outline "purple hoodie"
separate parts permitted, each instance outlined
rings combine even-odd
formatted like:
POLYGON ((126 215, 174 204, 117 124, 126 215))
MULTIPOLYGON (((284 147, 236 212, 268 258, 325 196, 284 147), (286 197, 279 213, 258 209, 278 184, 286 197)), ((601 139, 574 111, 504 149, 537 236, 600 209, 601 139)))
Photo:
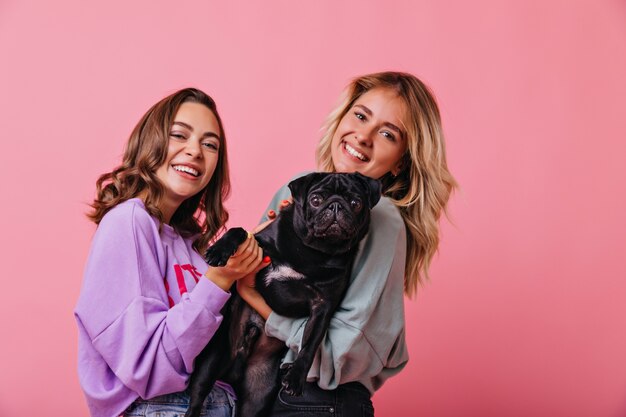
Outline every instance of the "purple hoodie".
POLYGON ((131 199, 115 207, 104 216, 95 233, 85 270, 82 288, 75 311, 79 332, 78 374, 92 417, 118 417, 137 397, 148 398, 184 390, 193 368, 193 361, 214 334, 222 319, 220 311, 230 295, 203 276, 208 267, 202 258, 192 247, 192 238, 183 238, 169 225, 163 224, 159 232, 159 222, 149 215, 140 199, 131 199))

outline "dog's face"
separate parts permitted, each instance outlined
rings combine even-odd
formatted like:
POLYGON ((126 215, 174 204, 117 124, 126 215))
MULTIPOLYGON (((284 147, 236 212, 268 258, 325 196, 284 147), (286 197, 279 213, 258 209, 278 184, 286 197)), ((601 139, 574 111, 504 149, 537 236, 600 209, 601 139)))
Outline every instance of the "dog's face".
POLYGON ((313 173, 292 181, 289 185, 294 202, 294 229, 305 245, 320 251, 330 253, 341 253, 346 252, 361 240, 368 231, 370 216, 370 211, 380 199, 381 191, 380 182, 357 173, 313 173))

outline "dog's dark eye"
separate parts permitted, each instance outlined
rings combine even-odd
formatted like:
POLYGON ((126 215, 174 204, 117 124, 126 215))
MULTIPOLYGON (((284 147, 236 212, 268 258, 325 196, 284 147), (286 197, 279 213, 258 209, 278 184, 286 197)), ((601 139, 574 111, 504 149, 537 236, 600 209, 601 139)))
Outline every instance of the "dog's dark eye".
POLYGON ((360 200, 356 199, 352 199, 350 202, 350 204, 353 210, 356 212, 360 211, 362 207, 362 204, 360 200))
POLYGON ((321 195, 317 194, 313 194, 310 198, 309 201, 310 205, 315 208, 320 206, 323 201, 323 199, 321 195))

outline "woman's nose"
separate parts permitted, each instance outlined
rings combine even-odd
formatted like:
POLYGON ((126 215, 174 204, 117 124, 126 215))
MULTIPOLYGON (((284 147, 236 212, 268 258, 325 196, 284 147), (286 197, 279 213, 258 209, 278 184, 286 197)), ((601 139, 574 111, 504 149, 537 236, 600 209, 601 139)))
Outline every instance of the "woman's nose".
POLYGON ((187 154, 193 157, 197 157, 202 155, 201 145, 198 141, 191 138, 187 141, 187 145, 185 151, 187 154))
POLYGON ((371 135, 367 132, 360 132, 356 133, 355 138, 358 144, 362 146, 369 147, 371 144, 371 135))

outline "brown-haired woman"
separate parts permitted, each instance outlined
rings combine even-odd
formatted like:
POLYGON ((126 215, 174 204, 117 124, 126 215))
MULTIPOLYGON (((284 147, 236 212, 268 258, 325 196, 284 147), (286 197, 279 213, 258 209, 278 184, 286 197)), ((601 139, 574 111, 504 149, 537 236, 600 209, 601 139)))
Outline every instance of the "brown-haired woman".
MULTIPOLYGON (((187 88, 170 95, 152 106, 135 127, 128 141, 121 166, 98 178, 96 195, 89 218, 98 225, 85 269, 83 284, 75 312, 79 330, 79 377, 92 416, 144 415, 158 409, 166 416, 185 413, 189 404, 185 390, 195 358, 210 340, 221 322, 220 310, 229 297, 228 290, 235 281, 269 263, 262 261, 262 251, 251 234, 224 267, 208 267, 199 254, 225 223, 229 215, 222 204, 230 189, 224 129, 214 101, 199 89, 187 88)), ((233 407, 233 391, 228 385, 218 383, 205 402, 206 415, 230 415, 233 407)))
MULTIPOLYGON (((309 372, 303 395, 297 398, 280 391, 271 414, 275 416, 318 415, 365 416, 374 414, 370 397, 390 377, 398 373, 408 361, 405 333, 403 297, 414 295, 419 284, 427 274, 430 262, 439 244, 438 222, 457 183, 447 168, 445 146, 439 111, 434 97, 425 84, 411 74, 396 72, 384 72, 358 77, 347 87, 339 105, 328 117, 317 151, 318 169, 330 172, 356 172, 382 180, 384 198, 373 208, 369 233, 362 242, 352 270, 351 283, 341 304, 337 310, 309 372)), ((253 288, 252 276, 238 282, 239 293, 266 319, 265 333, 285 341, 289 349, 283 363, 291 363, 299 350, 305 319, 292 319, 274 313, 253 288)), ((290 199, 289 188, 282 187, 269 205, 268 218, 290 199)))

